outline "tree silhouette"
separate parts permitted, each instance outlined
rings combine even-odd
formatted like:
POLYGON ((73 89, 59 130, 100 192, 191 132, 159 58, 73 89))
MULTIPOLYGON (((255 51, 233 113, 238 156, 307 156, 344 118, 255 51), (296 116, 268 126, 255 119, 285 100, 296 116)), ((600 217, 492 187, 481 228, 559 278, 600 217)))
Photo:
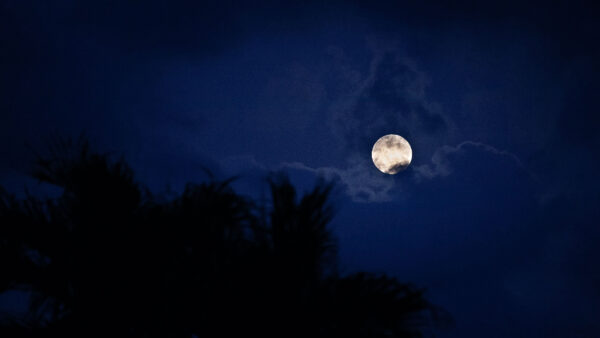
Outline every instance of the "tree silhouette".
POLYGON ((431 328, 447 319, 443 311, 426 301, 421 290, 388 277, 362 273, 342 277, 335 270, 336 244, 328 225, 333 216, 333 209, 328 200, 334 185, 320 181, 311 191, 300 197, 285 175, 275 175, 268 180, 272 197, 269 205, 261 204, 238 194, 230 187, 231 180, 188 185, 180 195, 166 201, 158 199, 136 182, 132 171, 123 159, 112 160, 110 156, 93 152, 85 140, 74 142, 58 142, 46 156, 39 157, 33 176, 63 189, 60 197, 42 200, 33 196, 20 200, 0 189, 0 291, 21 290, 30 294, 30 310, 25 317, 3 319, 0 335, 4 337, 35 336, 88 337, 92 336, 163 337, 419 337, 432 332, 431 328))

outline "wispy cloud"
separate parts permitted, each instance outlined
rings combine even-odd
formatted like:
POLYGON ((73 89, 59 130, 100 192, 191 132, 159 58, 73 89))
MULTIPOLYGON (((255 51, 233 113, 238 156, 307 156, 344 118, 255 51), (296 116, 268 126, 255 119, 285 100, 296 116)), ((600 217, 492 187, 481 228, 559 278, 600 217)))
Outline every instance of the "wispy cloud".
POLYGON ((370 38, 366 44, 372 55, 368 68, 353 67, 351 57, 340 48, 330 47, 330 53, 335 60, 340 78, 344 83, 341 87, 337 97, 332 98, 333 103, 328 112, 331 129, 346 153, 346 162, 344 168, 325 167, 313 168, 300 163, 287 163, 286 166, 314 172, 322 175, 338 177, 346 187, 348 195, 355 201, 366 202, 390 201, 392 189, 399 188, 396 178, 382 174, 375 169, 370 159, 371 148, 376 140, 383 135, 391 133, 401 134, 422 151, 433 151, 441 138, 453 127, 452 121, 442 113, 441 107, 427 97, 427 89, 430 81, 413 60, 406 56, 397 43, 370 38))
POLYGON ((450 157, 454 154, 465 152, 467 148, 472 147, 497 155, 509 158, 516 165, 527 172, 529 176, 537 182, 538 180, 536 176, 526 168, 518 157, 509 151, 497 149, 496 147, 481 142, 469 141, 464 141, 455 146, 444 145, 436 150, 431 158, 431 163, 417 166, 414 167, 416 181, 421 181, 427 179, 432 179, 438 177, 444 177, 450 175, 452 172, 452 165, 450 157))
MULTIPOLYGON (((308 172, 330 179, 337 179, 345 188, 347 195, 357 202, 382 202, 391 201, 393 192, 400 190, 401 184, 418 182, 425 179, 448 176, 452 169, 448 156, 470 145, 498 154, 508 156, 521 165, 517 157, 512 154, 482 143, 466 141, 454 146, 438 146, 450 142, 449 134, 454 133, 456 127, 451 118, 445 114, 440 106, 428 97, 427 91, 430 81, 414 60, 409 59, 397 43, 368 38, 367 47, 372 56, 367 67, 354 63, 353 54, 331 45, 327 51, 334 61, 336 78, 335 86, 324 93, 324 86, 318 79, 297 82, 303 84, 310 84, 310 88, 319 88, 319 95, 328 95, 329 106, 322 106, 332 134, 336 137, 345 159, 340 166, 322 166, 309 164, 304 161, 288 162, 269 168, 252 157, 231 158, 224 167, 265 171, 281 169, 294 169, 308 172), (380 173, 371 162, 371 147, 378 138, 391 132, 404 136, 420 154, 421 164, 413 163, 416 180, 402 180, 380 173), (431 158, 431 162, 423 164, 422 160, 431 158)), ((306 113, 292 110, 291 115, 306 115, 306 113)), ((300 120, 289 119, 301 126, 300 120)), ((276 87, 282 87, 280 82, 276 87)), ((315 104, 314 109, 321 104, 315 104)))
POLYGON ((343 169, 332 167, 325 167, 313 168, 299 162, 282 163, 281 168, 287 168, 307 171, 329 180, 337 180, 342 183, 346 190, 346 193, 356 202, 362 202, 366 203, 375 202, 383 202, 390 201, 392 197, 389 192, 395 187, 394 181, 391 177, 378 173, 371 163, 365 161, 355 160, 353 164, 351 160, 349 167, 343 169))

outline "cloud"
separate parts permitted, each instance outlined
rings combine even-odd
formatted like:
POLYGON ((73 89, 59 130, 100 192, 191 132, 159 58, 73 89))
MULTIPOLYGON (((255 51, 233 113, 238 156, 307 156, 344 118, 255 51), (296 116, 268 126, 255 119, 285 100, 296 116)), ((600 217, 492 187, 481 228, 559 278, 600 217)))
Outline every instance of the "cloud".
POLYGON ((334 50, 334 55, 340 62, 339 70, 343 72, 343 77, 352 81, 335 101, 331 108, 331 126, 334 133, 350 153, 370 151, 370 147, 380 136, 391 133, 401 134, 412 143, 416 142, 420 148, 445 134, 452 126, 452 122, 442 113, 441 108, 427 97, 426 91, 429 81, 424 72, 419 69, 415 62, 405 55, 395 43, 370 39, 368 43, 372 56, 366 75, 348 65, 348 58, 342 50, 334 50))
POLYGON ((519 158, 514 154, 504 150, 500 150, 490 145, 484 143, 471 141, 464 141, 455 146, 445 145, 436 150, 431 158, 431 164, 425 164, 414 167, 415 178, 418 182, 427 179, 432 179, 438 177, 444 177, 450 175, 452 171, 451 157, 456 154, 463 153, 465 152, 467 148, 477 148, 486 152, 505 157, 516 164, 519 168, 524 169, 536 182, 537 180, 534 174, 527 170, 519 158))
MULTIPOLYGON (((333 101, 330 107, 322 107, 328 116, 331 128, 345 154, 341 165, 320 165, 303 161, 285 162, 268 166, 251 156, 239 156, 225 160, 223 167, 245 172, 265 172, 273 170, 290 169, 302 171, 329 179, 338 180, 344 188, 347 195, 355 202, 372 203, 393 201, 395 194, 405 186, 451 175, 454 170, 456 155, 463 154, 469 158, 480 151, 494 155, 494 161, 506 160, 522 169, 526 169, 520 159, 514 154, 485 143, 472 141, 463 141, 454 146, 448 145, 455 128, 453 121, 443 113, 442 108, 427 97, 428 78, 411 59, 404 55, 398 45, 369 40, 368 45, 371 52, 371 59, 366 69, 353 64, 352 57, 341 48, 329 46, 328 53, 334 62, 337 79, 334 90, 328 87, 325 95, 321 80, 305 76, 312 73, 305 69, 292 68, 291 78, 280 80, 273 88, 282 87, 320 88, 316 97, 329 96, 327 101, 333 101), (381 174, 373 165, 370 158, 371 147, 378 138, 387 133, 397 133, 407 137, 414 150, 413 164, 405 174, 413 175, 414 180, 381 174)), ((492 161, 487 157, 475 157, 472 161, 488 161, 492 161)), ((304 111, 291 115, 307 115, 304 111)), ((526 170, 532 178, 536 177, 526 170)))
POLYGON ((353 201, 362 203, 379 202, 389 202, 392 198, 391 191, 395 186, 394 181, 390 176, 385 176, 377 171, 369 161, 369 163, 356 159, 350 161, 350 165, 346 168, 342 169, 333 167, 325 167, 313 168, 299 162, 285 163, 281 163, 281 168, 294 169, 307 171, 329 180, 336 180, 343 184, 346 189, 346 193, 350 196, 353 201))
MULTIPOLYGON (((479 162, 471 165, 470 167, 476 167, 489 165, 496 166, 505 160, 511 163, 506 167, 514 167, 523 172, 534 184, 539 182, 536 176, 524 166, 520 159, 514 154, 504 150, 500 150, 490 145, 479 142, 469 141, 464 141, 455 146, 444 145, 435 151, 431 159, 431 163, 412 167, 414 175, 414 183, 418 184, 429 180, 446 177, 452 174, 456 166, 463 166, 465 157, 479 162), (492 158, 488 156, 480 157, 478 153, 492 154, 497 158, 492 158), (456 163, 456 155, 461 155, 460 164, 456 163)), ((348 163, 348 167, 342 169, 333 167, 320 167, 314 168, 299 162, 282 163, 280 167, 307 171, 329 179, 338 179, 344 186, 348 195, 356 202, 370 203, 375 202, 387 202, 393 199, 392 193, 398 186, 394 177, 382 174, 376 170, 371 162, 354 156, 348 163)), ((406 184, 413 184, 412 181, 406 184)))
POLYGON ((325 167, 312 167, 300 162, 284 162, 270 167, 259 161, 252 155, 241 155, 239 156, 232 156, 225 158, 219 162, 222 168, 226 168, 230 173, 242 175, 244 177, 262 180, 270 172, 294 170, 308 173, 312 176, 340 183, 344 188, 347 195, 355 202, 363 203, 380 202, 386 202, 392 199, 391 191, 395 186, 392 178, 388 176, 384 176, 378 172, 372 164, 361 161, 355 158, 347 168, 325 167))
MULTIPOLYGON (((344 186, 347 195, 357 202, 386 202, 392 200, 394 191, 398 191, 402 183, 398 178, 380 173, 371 162, 371 147, 383 135, 393 133, 402 135, 410 142, 414 152, 413 163, 428 161, 430 156, 440 144, 448 143, 448 135, 454 128, 454 123, 444 113, 440 106, 428 97, 427 92, 430 81, 417 64, 406 55, 398 43, 368 38, 360 51, 328 45, 326 61, 318 60, 308 65, 292 64, 289 70, 277 74, 264 84, 252 121, 269 134, 281 133, 281 137, 291 138, 299 129, 307 134, 317 130, 327 135, 328 148, 335 152, 335 158, 320 158, 318 154, 305 157, 286 158, 283 163, 275 164, 263 158, 269 166, 249 158, 238 158, 235 165, 248 173, 248 166, 260 171, 275 169, 294 169, 338 180, 344 186)), ((306 150, 314 145, 308 141, 303 143, 306 150)), ((277 141, 282 148, 285 140, 277 141)), ((223 166, 233 168, 233 164, 223 166)))
POLYGON ((420 70, 415 62, 405 55, 397 43, 369 38, 366 43, 372 57, 366 69, 355 64, 352 55, 338 47, 330 46, 327 51, 333 59, 335 66, 334 72, 338 80, 336 88, 329 93, 332 103, 326 111, 331 129, 345 155, 345 163, 344 167, 321 166, 310 166, 300 162, 283 163, 282 167, 307 171, 330 178, 335 177, 346 187, 346 192, 356 202, 383 202, 392 200, 391 192, 399 186, 393 177, 383 175, 373 167, 369 155, 374 142, 383 135, 393 133, 402 135, 420 152, 417 157, 432 151, 453 127, 453 122, 443 114, 439 105, 429 99, 426 93, 429 81, 425 73, 420 70))
MULTIPOLYGON (((371 148, 376 140, 383 135, 393 133, 402 135, 408 139, 414 149, 419 149, 412 161, 428 158, 425 154, 434 153, 437 145, 445 141, 454 124, 443 112, 440 106, 428 98, 427 91, 429 80, 424 72, 420 70, 415 62, 405 55, 397 43, 369 38, 366 43, 366 49, 370 54, 370 60, 366 68, 354 63, 354 54, 349 54, 340 47, 330 46, 327 51, 334 63, 333 75, 336 79, 334 88, 324 87, 320 80, 305 74, 312 74, 304 69, 293 68, 289 79, 280 80, 267 88, 271 91, 275 88, 293 88, 299 97, 290 114, 278 118, 277 122, 292 121, 299 127, 307 124, 300 119, 310 115, 305 111, 296 111, 307 98, 316 98, 308 103, 311 111, 317 110, 325 94, 332 104, 323 107, 331 130, 344 154, 343 166, 319 166, 300 161, 280 163, 275 169, 294 169, 337 180, 344 186, 346 193, 353 201, 366 203, 391 201, 395 190, 401 188, 397 178, 380 173, 373 165, 370 158, 371 148)), ((271 169, 252 158, 239 157, 234 160, 248 171, 250 167, 264 172, 271 169)), ((284 104, 276 104, 275 108, 264 107, 264 115, 268 117, 279 111, 284 104)), ((281 97, 293 102, 295 98, 280 94, 270 96, 281 97)), ((442 170, 434 166, 434 170, 442 170)))

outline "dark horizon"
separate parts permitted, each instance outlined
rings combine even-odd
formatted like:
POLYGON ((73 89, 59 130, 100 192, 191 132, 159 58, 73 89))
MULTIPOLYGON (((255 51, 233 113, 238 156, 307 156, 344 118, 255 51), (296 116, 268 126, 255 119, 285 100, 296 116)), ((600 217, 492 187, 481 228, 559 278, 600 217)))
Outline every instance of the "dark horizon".
MULTIPOLYGON (((597 6, 587 2, 459 2, 311 1, 295 4, 270 1, 243 2, 193 1, 118 1, 60 2, 0 0, 0 188, 22 200, 26 195, 60 197, 64 190, 31 177, 37 154, 47 155, 48 144, 60 139, 77 140, 82 133, 96 151, 127 161, 136 177, 156 198, 182 196, 189 182, 201 184, 237 177, 230 185, 235 193, 258 202, 268 200, 271 193, 265 179, 271 172, 285 172, 300 197, 311 190, 320 179, 336 182, 336 193, 331 196, 336 212, 330 223, 332 235, 337 238, 338 272, 343 276, 363 271, 385 276, 426 289, 424 298, 450 313, 456 326, 435 333, 440 337, 600 337, 600 270, 598 263, 600 183, 595 172, 600 156, 598 121, 600 14, 597 6), (396 175, 381 174, 371 160, 372 145, 385 134, 401 134, 412 147, 412 163, 396 175)), ((22 296, 0 294, 0 313, 28 306, 22 296)))

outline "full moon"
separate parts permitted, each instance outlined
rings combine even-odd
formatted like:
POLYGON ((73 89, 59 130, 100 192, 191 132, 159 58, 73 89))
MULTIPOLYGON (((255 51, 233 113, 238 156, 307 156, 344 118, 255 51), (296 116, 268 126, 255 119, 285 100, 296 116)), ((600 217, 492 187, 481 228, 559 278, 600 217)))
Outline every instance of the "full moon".
POLYGON ((407 168, 412 159, 412 150, 409 143, 401 136, 393 134, 389 134, 379 138, 372 148, 372 159, 374 164, 381 172, 393 175, 407 168))

